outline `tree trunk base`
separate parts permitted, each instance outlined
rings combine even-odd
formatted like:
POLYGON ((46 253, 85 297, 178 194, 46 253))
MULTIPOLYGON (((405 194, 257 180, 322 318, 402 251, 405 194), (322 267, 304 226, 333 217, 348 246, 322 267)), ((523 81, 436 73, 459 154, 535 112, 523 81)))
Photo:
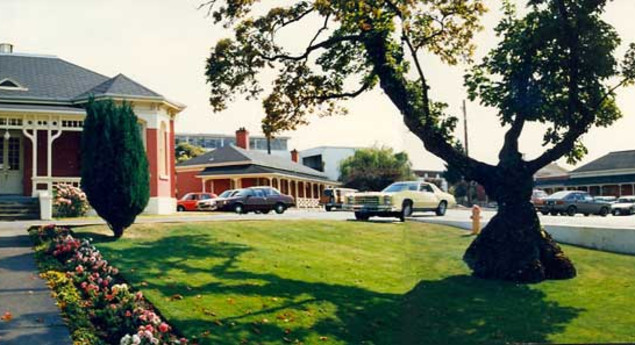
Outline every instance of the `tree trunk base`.
POLYGON ((500 210, 483 229, 481 233, 471 244, 464 255, 463 259, 473 271, 473 275, 480 278, 505 280, 520 283, 535 283, 550 279, 569 279, 576 276, 576 270, 573 264, 564 254, 561 248, 541 226, 532 204, 528 203, 514 207, 506 207, 500 210))

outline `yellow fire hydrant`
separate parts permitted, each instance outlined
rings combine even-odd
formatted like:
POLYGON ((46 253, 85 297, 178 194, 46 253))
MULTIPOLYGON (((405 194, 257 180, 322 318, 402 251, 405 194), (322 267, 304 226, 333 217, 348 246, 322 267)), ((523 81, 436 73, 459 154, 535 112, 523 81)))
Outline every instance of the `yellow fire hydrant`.
POLYGON ((472 213, 471 217, 472 221, 472 235, 477 235, 480 233, 481 229, 481 223, 480 225, 481 217, 481 209, 478 205, 474 205, 472 208, 472 213))

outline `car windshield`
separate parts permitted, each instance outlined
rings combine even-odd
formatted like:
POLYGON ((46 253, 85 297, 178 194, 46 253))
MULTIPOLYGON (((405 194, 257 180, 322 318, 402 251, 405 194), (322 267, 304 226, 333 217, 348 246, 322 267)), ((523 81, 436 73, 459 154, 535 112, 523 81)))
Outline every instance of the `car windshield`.
POLYGON ((232 196, 244 196, 253 195, 253 192, 251 190, 247 189, 240 189, 242 190, 238 190, 235 194, 232 194, 232 196))
POLYGON ((398 192, 409 190, 413 190, 416 191, 417 189, 417 184, 415 183, 395 183, 383 189, 383 192, 389 193, 398 192))
POLYGON ((550 199, 560 199, 565 197, 570 194, 572 193, 568 191, 560 191, 562 192, 557 192, 553 194, 548 197, 550 199))
POLYGON ((231 196, 234 191, 235 190, 227 190, 225 191, 218 196, 221 198, 225 198, 231 196))

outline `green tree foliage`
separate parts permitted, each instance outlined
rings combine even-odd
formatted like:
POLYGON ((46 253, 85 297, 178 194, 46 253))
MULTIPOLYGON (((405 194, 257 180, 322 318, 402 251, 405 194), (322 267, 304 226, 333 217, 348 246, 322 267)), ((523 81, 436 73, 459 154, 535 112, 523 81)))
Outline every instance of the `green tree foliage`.
POLYGON ((177 144, 175 148, 176 161, 179 163, 183 162, 198 156, 202 155, 207 152, 201 147, 185 142, 180 142, 182 143, 177 144))
POLYGON ((481 27, 479 21, 486 9, 484 0, 303 0, 290 2, 282 8, 260 0, 210 0, 205 3, 216 22, 233 29, 234 37, 221 40, 215 45, 208 59, 206 73, 211 89, 210 102, 216 112, 222 110, 240 94, 255 100, 265 91, 257 76, 266 71, 274 70, 275 78, 263 101, 268 126, 274 131, 288 130, 307 123, 310 114, 327 115, 346 113, 339 101, 351 99, 376 87, 380 88, 401 114, 406 127, 421 140, 425 148, 460 171, 467 180, 477 181, 500 206, 498 214, 480 234, 466 253, 465 260, 477 276, 526 282, 575 276, 575 270, 561 250, 542 229, 530 201, 534 172, 565 155, 571 161, 578 161, 586 151, 580 139, 593 126, 609 126, 621 116, 615 102, 615 89, 635 81, 635 46, 631 46, 625 58, 620 63, 614 53, 621 41, 614 29, 601 19, 607 0, 527 0, 524 15, 518 15, 509 1, 502 0, 504 17, 496 29, 500 42, 484 60, 469 70, 465 79, 471 98, 496 109, 501 125, 508 127, 496 166, 467 156, 453 145, 457 118, 447 113, 448 105, 432 99, 427 75, 432 67, 422 56, 431 54, 450 65, 471 61, 474 49, 473 36, 481 27), (518 140, 525 125, 531 122, 546 124, 543 155, 526 161, 519 150, 518 140), (306 45, 300 49, 280 38, 282 32, 298 29, 307 34, 306 45))
POLYGON ((81 145, 82 160, 81 183, 89 202, 99 216, 105 220, 116 238, 122 237, 125 228, 133 224, 136 216, 144 210, 149 200, 149 170, 147 158, 137 123, 137 118, 129 103, 118 105, 112 100, 95 101, 91 99, 86 107, 87 116, 84 122, 81 145))
POLYGON ((391 148, 384 147, 380 148, 375 147, 371 148, 357 150, 354 155, 340 162, 340 180, 346 187, 353 188, 363 191, 379 191, 396 181, 411 180, 415 178, 411 168, 411 164, 406 153, 404 152, 395 153, 391 148))

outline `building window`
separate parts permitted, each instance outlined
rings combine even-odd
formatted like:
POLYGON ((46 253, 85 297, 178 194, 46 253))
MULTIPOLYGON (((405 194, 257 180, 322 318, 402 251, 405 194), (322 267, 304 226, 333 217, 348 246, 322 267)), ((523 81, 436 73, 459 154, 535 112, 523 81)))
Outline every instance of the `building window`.
POLYGON ((161 122, 161 123, 158 135, 158 157, 159 173, 160 177, 167 177, 168 173, 168 167, 169 161, 168 154, 169 150, 167 148, 168 141, 167 138, 167 127, 165 122, 161 122))
POLYGON ((147 144, 145 124, 144 122, 138 121, 137 124, 138 130, 145 150, 147 151, 147 144))

